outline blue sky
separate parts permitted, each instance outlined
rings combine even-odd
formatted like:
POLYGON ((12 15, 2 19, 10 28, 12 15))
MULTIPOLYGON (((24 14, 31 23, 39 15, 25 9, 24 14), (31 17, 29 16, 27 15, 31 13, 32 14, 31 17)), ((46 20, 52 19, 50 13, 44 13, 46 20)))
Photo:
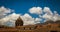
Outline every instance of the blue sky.
MULTIPOLYGON (((60 0, 0 0, 0 6, 2 6, 15 10, 15 13, 21 13, 22 14, 29 13, 28 10, 32 7, 40 7, 44 8, 45 7, 49 7, 53 12, 54 10, 57 11, 60 15, 59 11, 60 13, 60 0)), ((31 15, 34 17, 37 17, 39 15, 36 15, 32 14, 34 15, 30 14, 31 15)))

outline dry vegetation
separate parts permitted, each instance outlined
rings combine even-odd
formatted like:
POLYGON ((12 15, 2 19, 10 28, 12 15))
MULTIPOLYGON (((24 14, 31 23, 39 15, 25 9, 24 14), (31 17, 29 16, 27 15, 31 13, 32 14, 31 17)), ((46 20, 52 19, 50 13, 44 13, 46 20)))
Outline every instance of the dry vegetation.
MULTIPOLYGON (((45 22, 45 23, 42 24, 35 24, 35 25, 26 25, 26 26, 19 26, 20 24, 17 24, 16 27, 8 27, 8 26, 2 26, 2 25, 0 25, 0 32, 60 32, 60 20, 58 20, 54 22, 54 21, 51 21, 51 20, 45 22)), ((17 20, 18 21, 18 20, 17 20)), ((19 21, 20 21, 20 20, 19 21)), ((17 22, 18 23, 18 22, 17 22)), ((22 25, 23 25, 23 24, 22 25)))

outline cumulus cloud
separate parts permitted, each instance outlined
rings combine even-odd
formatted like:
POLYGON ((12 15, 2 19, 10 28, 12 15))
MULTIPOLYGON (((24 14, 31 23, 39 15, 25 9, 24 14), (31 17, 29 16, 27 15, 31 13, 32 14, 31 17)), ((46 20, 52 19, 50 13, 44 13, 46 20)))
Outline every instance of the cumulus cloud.
POLYGON ((27 14, 25 14, 22 16, 21 17, 24 22, 24 25, 27 25, 34 24, 34 17, 33 19, 30 15, 26 13, 27 14))
POLYGON ((44 7, 43 12, 51 15, 53 14, 50 9, 49 7, 44 7))
POLYGON ((40 18, 42 18, 48 20, 54 20, 52 21, 60 20, 60 15, 56 12, 58 11, 54 11, 54 13, 52 13, 51 9, 48 7, 44 7, 43 9, 40 7, 33 7, 29 9, 29 12, 32 14, 38 14, 40 18), (42 14, 42 15, 41 16, 41 14, 42 14))
POLYGON ((22 21, 23 19, 24 25, 33 25, 39 23, 40 23, 40 19, 38 18, 34 19, 36 18, 33 18, 28 14, 27 13, 23 15, 18 14, 14 13, 12 14, 11 14, 1 19, 0 20, 0 24, 3 25, 10 26, 14 27, 15 25, 15 21, 19 18, 17 17, 21 17, 22 21))
POLYGON ((45 13, 42 17, 46 19, 50 19, 51 20, 52 19, 52 15, 50 15, 46 13, 46 15, 45 13))
POLYGON ((29 9, 29 12, 32 14, 42 14, 42 8, 40 7, 33 7, 29 9))
POLYGON ((54 11, 54 12, 53 14, 49 7, 44 7, 43 12, 46 13, 41 16, 38 16, 47 20, 54 20, 52 21, 60 20, 60 15, 56 12, 58 11, 54 11))
POLYGON ((13 13, 14 14, 11 14, 1 19, 0 20, 0 25, 12 26, 15 26, 15 22, 20 15, 21 14, 17 14, 13 13))
POLYGON ((36 18, 32 17, 30 14, 26 13, 23 15, 14 13, 10 14, 8 13, 12 13, 10 12, 14 11, 8 8, 6 8, 3 6, 1 7, 0 8, 0 25, 12 26, 13 27, 15 26, 15 22, 19 16, 20 18, 21 16, 22 21, 23 19, 24 25, 33 25, 39 23, 41 23, 39 22, 43 20, 41 19, 45 19, 45 21, 48 20, 54 20, 52 21, 60 20, 60 16, 55 10, 53 14, 49 7, 44 7, 44 9, 43 9, 40 7, 33 7, 29 9, 29 12, 32 14, 38 14, 39 15, 39 19, 38 17, 36 18), (5 17, 3 17, 4 15, 5 17), (7 15, 8 14, 10 15, 7 15), (41 14, 42 14, 42 15, 41 16, 41 14), (6 15, 7 16, 5 16, 5 15, 6 15))
POLYGON ((30 15, 26 13, 27 14, 25 14, 22 16, 21 17, 24 22, 24 25, 33 25, 39 23, 41 22, 39 20, 41 19, 37 18, 35 19, 34 17, 33 19, 31 15, 30 17, 30 15))
POLYGON ((8 8, 3 7, 5 6, 1 6, 0 9, 0 18, 1 18, 8 14, 8 13, 12 13, 10 12, 14 11, 8 8))
POLYGON ((0 8, 0 17, 1 17, 0 21, 0 25, 12 26, 13 28, 15 26, 15 22, 19 16, 20 18, 21 16, 22 21, 23 19, 24 25, 33 25, 39 23, 39 20, 34 18, 30 15, 27 13, 24 14, 24 15, 13 13, 10 12, 14 11, 8 8, 6 8, 3 6, 1 7, 0 8), (6 16, 4 17, 1 16, 6 16), (9 14, 10 13, 12 14, 9 14), (8 14, 8 15, 7 16, 7 14, 8 14))
POLYGON ((60 15, 55 11, 53 16, 53 20, 56 21, 56 20, 60 20, 60 15))
POLYGON ((39 18, 35 18, 35 24, 40 23, 40 21, 43 19, 39 18))

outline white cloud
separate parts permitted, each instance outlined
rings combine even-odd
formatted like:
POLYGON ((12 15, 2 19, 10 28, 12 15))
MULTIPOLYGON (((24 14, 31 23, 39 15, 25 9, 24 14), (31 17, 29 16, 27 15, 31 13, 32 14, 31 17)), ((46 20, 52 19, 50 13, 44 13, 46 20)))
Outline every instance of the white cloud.
POLYGON ((21 17, 24 22, 24 25, 31 25, 36 24, 34 22, 34 18, 33 18, 28 14, 27 13, 22 16, 21 17))
POLYGON ((25 13, 25 14, 21 16, 22 20, 24 21, 24 25, 33 25, 41 22, 39 21, 42 19, 38 18, 34 18, 30 15, 27 13, 25 13))
POLYGON ((8 8, 3 7, 5 6, 1 6, 0 9, 0 18, 1 18, 8 14, 8 13, 12 13, 10 12, 14 11, 8 8))
POLYGON ((52 21, 60 20, 60 16, 55 10, 53 14, 49 7, 44 7, 44 9, 43 9, 40 7, 33 7, 29 9, 29 12, 32 14, 38 14, 40 18, 43 18, 47 20, 54 20, 52 21), (41 14, 43 15, 40 15, 41 14))
POLYGON ((49 7, 44 7, 43 12, 51 15, 53 14, 50 9, 49 7))
POLYGON ((23 15, 14 13, 7 15, 7 14, 12 12, 12 10, 4 7, 2 7, 4 6, 0 7, 0 16, 1 20, 0 18, 0 24, 3 25, 11 26, 15 26, 15 19, 16 21, 19 16, 22 18, 22 19, 24 23, 24 25, 33 25, 39 23, 40 23, 40 22, 44 17, 45 21, 48 20, 54 20, 52 21, 60 20, 60 16, 55 10, 53 14, 49 7, 44 7, 43 11, 41 7, 33 7, 29 9, 29 12, 33 14, 38 14, 40 18, 36 17, 38 18, 33 18, 32 16, 27 13, 26 13, 23 15), (44 13, 46 14, 43 14, 44 13), (42 15, 41 16, 41 14, 42 14, 42 15), (8 16, 5 16, 6 15, 8 16), (3 17, 4 16, 6 17, 3 17))
MULTIPOLYGON (((8 8, 5 8, 4 6, 0 7, 0 17, 2 18, 0 19, 0 25, 13 26, 14 27, 15 26, 15 22, 17 20, 18 17, 21 17, 24 23, 24 25, 34 25, 34 24, 39 23, 39 19, 38 18, 35 19, 35 18, 32 18, 32 16, 29 15, 28 13, 25 13, 24 15, 21 15, 21 14, 16 14, 16 13, 9 14, 10 13, 13 11, 14 11, 8 8), (5 16, 5 17, 2 17, 2 16, 5 16), (9 15, 7 15, 8 13, 9 15), (6 15, 6 16, 5 16, 6 15), (35 22, 36 21, 36 22, 35 22)), ((37 7, 37 10, 40 10, 41 8, 37 7)), ((39 11, 40 12, 40 11, 39 11)))
POLYGON ((15 25, 15 21, 19 18, 17 17, 21 17, 22 21, 23 19, 24 25, 33 25, 39 23, 40 23, 39 18, 35 18, 37 19, 31 17, 30 15, 26 13, 27 14, 22 15, 14 13, 12 14, 11 14, 1 19, 0 20, 0 24, 3 25, 10 26, 14 27, 15 25))
POLYGON ((43 18, 52 20, 52 15, 50 15, 46 13, 47 14, 45 14, 42 16, 43 18))
POLYGON ((40 7, 33 7, 29 9, 29 12, 32 14, 42 14, 42 8, 40 7))
POLYGON ((14 14, 11 14, 1 19, 0 20, 0 24, 2 25, 11 26, 15 26, 15 22, 20 15, 21 14, 17 14, 13 13, 14 14))
POLYGON ((40 21, 43 20, 39 18, 35 18, 35 24, 40 23, 40 21))
POLYGON ((55 10, 54 12, 53 19, 54 21, 59 20, 60 20, 60 16, 55 10))
POLYGON ((38 16, 47 20, 54 20, 52 21, 60 20, 60 16, 55 10, 53 14, 49 7, 44 7, 43 12, 46 13, 41 16, 40 15, 38 16))

